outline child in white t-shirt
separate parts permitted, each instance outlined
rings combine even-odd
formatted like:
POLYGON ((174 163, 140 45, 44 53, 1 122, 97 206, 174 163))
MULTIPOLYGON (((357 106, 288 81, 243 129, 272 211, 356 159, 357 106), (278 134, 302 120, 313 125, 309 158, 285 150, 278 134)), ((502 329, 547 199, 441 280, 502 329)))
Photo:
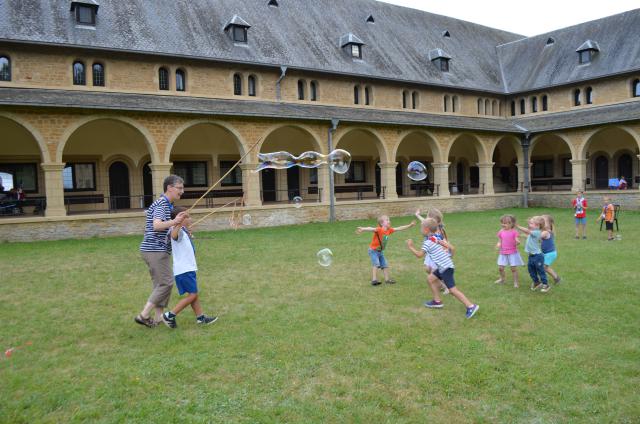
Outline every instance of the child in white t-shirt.
MULTIPOLYGON (((197 266, 195 256, 195 248, 189 230, 192 222, 188 213, 182 223, 170 228, 169 235, 171 241, 173 261, 173 269, 176 285, 181 296, 187 293, 186 297, 180 300, 172 310, 164 313, 162 317, 163 321, 169 328, 177 328, 176 317, 184 308, 190 305, 195 313, 197 324, 205 325, 210 324, 216 321, 218 317, 210 317, 204 314, 198 298, 198 292, 196 276, 197 266)), ((181 212, 186 211, 185 207, 175 206, 171 213, 172 218, 181 212)))

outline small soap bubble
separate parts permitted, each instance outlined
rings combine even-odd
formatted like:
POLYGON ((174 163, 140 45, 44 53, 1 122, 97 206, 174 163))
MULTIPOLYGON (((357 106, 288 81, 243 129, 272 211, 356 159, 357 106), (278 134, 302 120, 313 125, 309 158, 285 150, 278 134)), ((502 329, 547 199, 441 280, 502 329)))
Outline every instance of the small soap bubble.
POLYGON ((298 196, 295 196, 293 199, 294 206, 297 208, 298 208, 302 207, 302 203, 303 201, 302 197, 298 196))
POLYGON ((411 180, 416 181, 421 181, 427 178, 427 170, 426 166, 422 163, 418 161, 414 161, 409 164, 407 170, 408 176, 411 180))
POLYGON ((331 250, 327 248, 325 248, 318 251, 317 256, 318 261, 319 265, 323 266, 324 267, 329 267, 332 263, 333 259, 333 255, 331 250))
POLYGON ((242 223, 244 226, 248 226, 252 225, 252 219, 251 215, 247 214, 244 214, 242 217, 242 223))
POLYGON ((341 174, 345 174, 348 170, 350 166, 351 158, 350 152, 341 149, 337 149, 332 151, 329 155, 328 160, 329 166, 332 171, 341 174))

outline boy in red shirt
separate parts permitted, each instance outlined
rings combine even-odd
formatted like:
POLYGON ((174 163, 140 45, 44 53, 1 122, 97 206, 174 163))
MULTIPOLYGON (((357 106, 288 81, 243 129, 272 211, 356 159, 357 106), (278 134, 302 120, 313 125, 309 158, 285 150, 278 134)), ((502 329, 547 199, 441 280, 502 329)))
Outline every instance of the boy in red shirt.
POLYGON ((577 196, 572 202, 572 206, 575 212, 574 214, 575 218, 576 232, 575 238, 579 240, 579 232, 580 226, 582 231, 582 238, 586 240, 586 216, 587 202, 583 195, 583 191, 578 191, 577 196))
POLYGON ((372 279, 371 284, 375 286, 382 284, 377 279, 377 269, 382 269, 386 284, 395 284, 394 280, 390 279, 388 265, 384 256, 384 250, 386 247, 389 235, 396 231, 401 231, 407 229, 416 225, 416 221, 413 221, 409 224, 395 228, 391 227, 389 216, 383 215, 377 219, 378 227, 358 227, 356 231, 357 235, 363 232, 373 232, 374 234, 368 250, 372 265, 372 279))

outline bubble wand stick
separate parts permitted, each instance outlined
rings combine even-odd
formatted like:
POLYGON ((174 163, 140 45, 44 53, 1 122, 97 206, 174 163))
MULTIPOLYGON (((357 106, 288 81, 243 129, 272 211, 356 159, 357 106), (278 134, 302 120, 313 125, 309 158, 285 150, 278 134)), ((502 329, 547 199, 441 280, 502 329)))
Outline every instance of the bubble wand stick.
POLYGON ((208 213, 197 221, 192 224, 192 227, 194 227, 207 218, 216 212, 228 206, 233 203, 235 204, 238 200, 242 199, 241 197, 233 200, 220 207, 217 208, 208 213))
POLYGON ((259 145, 263 138, 261 137, 256 143, 251 146, 248 150, 229 170, 216 182, 210 187, 205 192, 200 198, 196 200, 192 206, 186 211, 189 212, 210 192, 232 172, 248 155, 252 152, 255 147, 259 145))

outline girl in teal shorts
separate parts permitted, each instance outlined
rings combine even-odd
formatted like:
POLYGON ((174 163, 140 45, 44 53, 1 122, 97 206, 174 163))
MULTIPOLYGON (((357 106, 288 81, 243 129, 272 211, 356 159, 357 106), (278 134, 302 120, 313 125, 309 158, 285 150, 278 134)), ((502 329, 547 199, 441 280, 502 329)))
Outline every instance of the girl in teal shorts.
POLYGON ((561 279, 560 276, 550 267, 557 258, 557 250, 555 245, 554 220, 551 215, 542 215, 545 222, 544 230, 549 234, 548 238, 542 238, 541 245, 541 249, 544 256, 544 269, 553 279, 555 283, 560 283, 561 279))

